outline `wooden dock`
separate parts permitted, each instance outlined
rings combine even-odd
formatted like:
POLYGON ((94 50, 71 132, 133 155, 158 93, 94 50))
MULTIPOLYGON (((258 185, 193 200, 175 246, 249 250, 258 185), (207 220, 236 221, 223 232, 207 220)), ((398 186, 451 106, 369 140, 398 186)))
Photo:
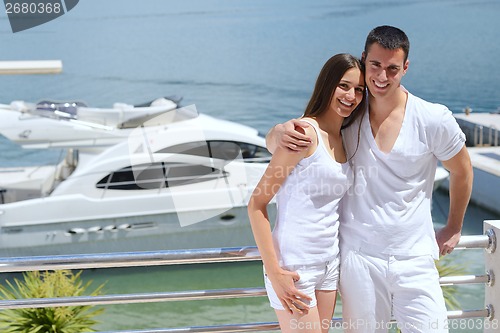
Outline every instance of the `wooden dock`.
POLYGON ((33 61, 0 61, 0 74, 3 75, 33 74, 57 74, 62 72, 62 60, 35 60, 33 61))

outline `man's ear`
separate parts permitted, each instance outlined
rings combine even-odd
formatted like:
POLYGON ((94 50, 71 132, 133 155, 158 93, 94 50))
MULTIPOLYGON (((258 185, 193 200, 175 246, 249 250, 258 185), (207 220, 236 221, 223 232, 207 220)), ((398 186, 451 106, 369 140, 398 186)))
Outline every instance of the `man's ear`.
POLYGON ((407 59, 403 67, 403 75, 406 74, 407 71, 410 63, 411 62, 407 59))
POLYGON ((362 54, 361 58, 361 62, 364 63, 366 58, 366 52, 363 51, 362 54))

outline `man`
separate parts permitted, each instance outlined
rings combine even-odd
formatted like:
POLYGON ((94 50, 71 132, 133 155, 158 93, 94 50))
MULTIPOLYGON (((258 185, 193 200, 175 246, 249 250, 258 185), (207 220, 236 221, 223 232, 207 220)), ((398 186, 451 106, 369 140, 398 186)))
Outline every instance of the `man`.
MULTIPOLYGON (((343 132, 344 143, 355 173, 355 180, 350 192, 344 199, 340 228, 341 248, 341 264, 340 291, 342 296, 344 327, 346 332, 386 332, 392 315, 403 332, 448 332, 446 310, 434 259, 452 252, 459 240, 465 212, 472 188, 472 167, 465 145, 465 137, 451 113, 445 106, 430 103, 414 96, 403 88, 400 83, 408 68, 409 41, 405 33, 396 27, 381 26, 372 30, 367 37, 362 58, 366 68, 365 79, 369 94, 369 107, 363 117, 343 132), (450 210, 446 226, 434 234, 431 214, 431 199, 435 172, 438 159, 450 173, 450 210)), ((299 151, 309 144, 309 138, 294 130, 295 126, 308 127, 297 120, 291 120, 272 129, 267 138, 268 147, 272 152, 278 145, 299 151)))

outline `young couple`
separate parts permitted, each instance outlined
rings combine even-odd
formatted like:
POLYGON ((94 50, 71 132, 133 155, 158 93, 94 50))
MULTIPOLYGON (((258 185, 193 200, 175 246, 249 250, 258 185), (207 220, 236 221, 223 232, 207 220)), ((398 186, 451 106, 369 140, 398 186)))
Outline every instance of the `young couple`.
POLYGON ((387 332, 388 323, 394 316, 403 332, 447 332, 447 313, 434 260, 453 251, 459 240, 464 216, 472 188, 472 168, 465 144, 465 138, 450 111, 443 105, 429 103, 409 93, 400 83, 408 68, 409 40, 404 32, 392 26, 379 26, 368 34, 361 62, 349 54, 338 54, 329 59, 321 70, 311 98, 302 117, 275 126, 267 136, 268 149, 273 152, 272 160, 250 199, 248 210, 254 236, 264 264, 265 285, 271 305, 275 309, 282 332, 328 332, 333 314, 338 288, 342 296, 343 327, 345 332, 387 332), (431 217, 431 200, 434 176, 438 160, 450 173, 450 210, 446 226, 435 233, 431 217), (271 232, 266 206, 275 195, 278 209, 275 227, 271 232))

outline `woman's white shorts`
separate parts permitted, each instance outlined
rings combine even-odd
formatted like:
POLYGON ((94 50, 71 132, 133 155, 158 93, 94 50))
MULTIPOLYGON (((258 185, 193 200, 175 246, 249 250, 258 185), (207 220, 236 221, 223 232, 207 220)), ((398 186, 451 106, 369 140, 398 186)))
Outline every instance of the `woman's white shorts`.
MULTIPOLYGON (((337 290, 337 285, 339 277, 339 256, 333 260, 324 263, 307 265, 294 265, 284 266, 283 268, 289 271, 296 271, 299 275, 300 279, 295 284, 296 288, 313 299, 310 301, 305 300, 303 301, 311 307, 315 307, 317 303, 315 291, 320 290, 337 290)), ((271 307, 277 310, 284 310, 284 308, 276 294, 268 277, 264 272, 265 287, 270 301, 271 307)))

